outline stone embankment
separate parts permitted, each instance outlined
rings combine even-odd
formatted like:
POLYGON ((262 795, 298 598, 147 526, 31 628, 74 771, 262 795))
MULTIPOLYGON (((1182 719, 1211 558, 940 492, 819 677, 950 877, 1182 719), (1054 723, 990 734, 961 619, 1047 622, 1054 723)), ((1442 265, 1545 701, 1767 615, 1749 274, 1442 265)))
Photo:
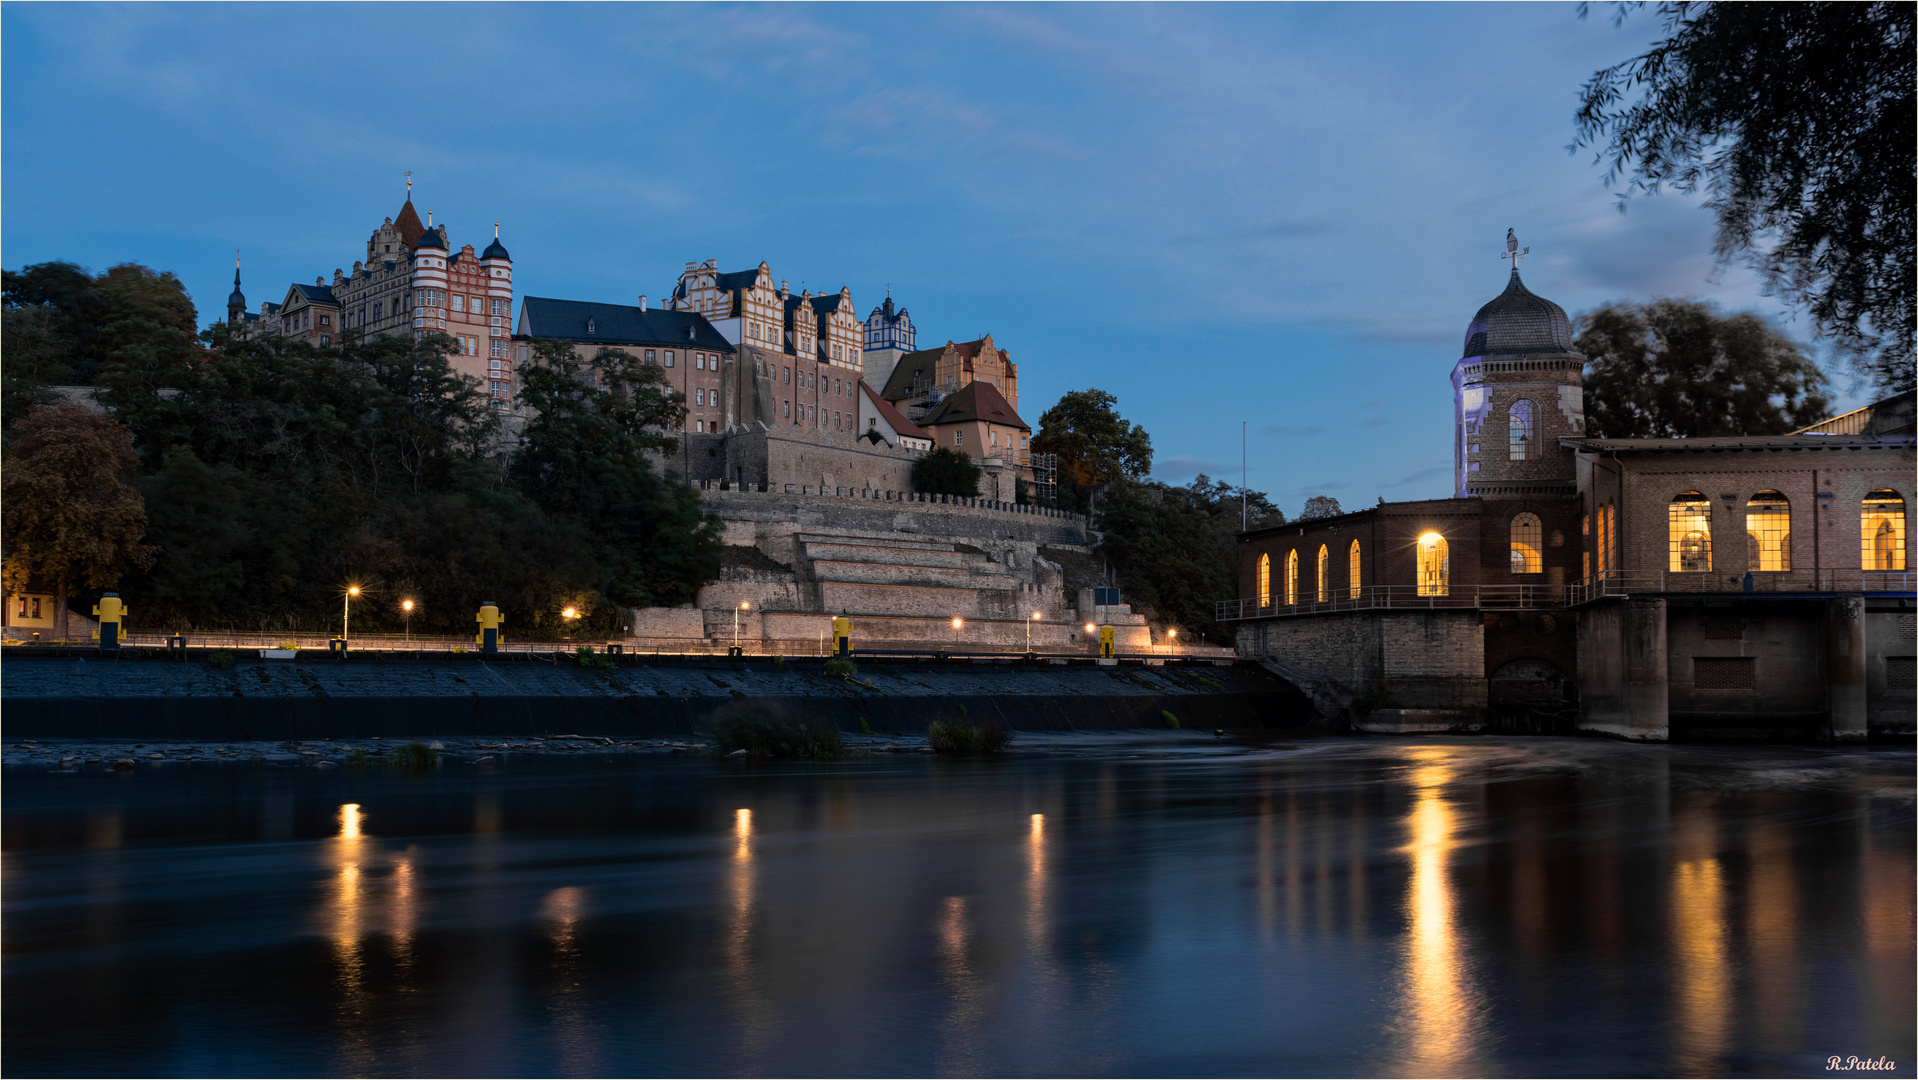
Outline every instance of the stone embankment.
POLYGON ((1180 665, 1107 667, 965 662, 861 662, 857 680, 826 676, 818 659, 792 661, 626 658, 615 668, 590 668, 551 654, 484 658, 476 654, 359 654, 350 659, 257 660, 245 657, 224 671, 193 655, 182 661, 145 650, 112 656, 76 650, 7 652, 0 690, 8 740, 59 738, 228 742, 386 737, 509 737, 561 733, 621 739, 695 736, 713 722, 746 710, 828 719, 844 730, 923 731, 932 721, 964 715, 1021 730, 1083 730, 1169 727, 1168 714, 1186 728, 1262 729, 1303 726, 1315 717, 1309 702, 1287 683, 1253 666, 1180 665))

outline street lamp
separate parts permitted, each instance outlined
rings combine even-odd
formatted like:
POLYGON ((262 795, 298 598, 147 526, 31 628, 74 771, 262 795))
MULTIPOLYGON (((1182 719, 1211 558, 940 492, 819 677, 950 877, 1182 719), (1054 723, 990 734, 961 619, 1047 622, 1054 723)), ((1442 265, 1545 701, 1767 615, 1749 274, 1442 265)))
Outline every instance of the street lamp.
POLYGON ((578 611, 576 607, 568 606, 562 610, 562 617, 566 621, 567 637, 569 644, 572 639, 572 622, 578 618, 578 611))
POLYGON ((742 601, 735 608, 733 614, 733 647, 736 653, 739 646, 739 618, 740 612, 750 610, 750 602, 742 601))
POLYGON ((403 611, 405 622, 405 640, 410 645, 410 618, 415 606, 414 602, 410 599, 404 599, 401 605, 403 611))
POLYGON ((346 590, 343 601, 342 642, 344 643, 348 638, 348 634, 350 618, 350 602, 352 598, 358 596, 362 590, 356 585, 350 585, 346 590))
POLYGON ((1032 653, 1031 632, 1032 621, 1041 617, 1041 612, 1033 612, 1026 622, 1026 653, 1032 653))

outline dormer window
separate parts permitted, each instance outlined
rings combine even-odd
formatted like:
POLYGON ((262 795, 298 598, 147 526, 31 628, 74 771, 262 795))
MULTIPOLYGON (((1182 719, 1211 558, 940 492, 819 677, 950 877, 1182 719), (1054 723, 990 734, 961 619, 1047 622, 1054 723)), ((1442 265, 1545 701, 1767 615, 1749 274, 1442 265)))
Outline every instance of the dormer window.
POLYGON ((586 332, 588 335, 592 335, 596 334, 596 321, 590 317, 586 325, 586 332))

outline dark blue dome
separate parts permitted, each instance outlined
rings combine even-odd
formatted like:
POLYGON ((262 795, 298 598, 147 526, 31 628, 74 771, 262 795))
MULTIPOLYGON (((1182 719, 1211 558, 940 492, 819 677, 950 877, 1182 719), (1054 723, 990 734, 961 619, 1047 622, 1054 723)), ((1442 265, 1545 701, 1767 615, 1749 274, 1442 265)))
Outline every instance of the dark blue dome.
POLYGON ((447 246, 437 229, 425 231, 415 249, 434 249, 442 251, 447 250, 447 246))
POLYGON ((510 256, 507 250, 496 236, 494 239, 482 253, 481 259, 501 259, 510 261, 510 256))

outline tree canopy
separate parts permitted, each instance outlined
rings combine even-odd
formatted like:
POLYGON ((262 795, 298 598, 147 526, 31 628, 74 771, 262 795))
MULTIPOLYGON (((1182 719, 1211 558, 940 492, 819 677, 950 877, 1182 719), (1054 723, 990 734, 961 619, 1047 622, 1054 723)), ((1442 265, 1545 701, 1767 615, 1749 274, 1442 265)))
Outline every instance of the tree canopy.
POLYGON ((1241 526, 1241 495, 1251 529, 1284 523, 1286 518, 1264 495, 1200 476, 1182 488, 1152 481, 1136 482, 1123 479, 1109 488, 1094 525, 1103 535, 1101 548, 1133 609, 1214 642, 1230 640, 1230 633, 1215 622, 1215 602, 1237 595, 1237 533, 1241 526))
POLYGON ((1589 358, 1584 390, 1587 430, 1590 435, 1614 438, 1757 435, 1780 434, 1815 422, 1827 415, 1826 377, 1795 343, 1753 313, 1722 315, 1704 303, 1667 299, 1643 305, 1612 304, 1578 317, 1574 345, 1589 358))
POLYGON ((1338 516, 1344 512, 1336 498, 1323 495, 1316 495, 1308 498, 1303 505, 1299 518, 1300 521, 1338 516))
POLYGON ((970 497, 978 497, 981 471, 969 455, 949 448, 938 447, 921 456, 913 465, 912 476, 915 486, 923 493, 970 497))
POLYGON ((1113 483, 1121 479, 1140 480, 1151 470, 1153 455, 1150 437, 1139 425, 1125 421, 1116 411, 1117 397, 1105 391, 1093 389, 1068 392, 1041 416, 1039 432, 1031 442, 1033 452, 1058 456, 1060 468, 1082 487, 1113 483))
MULTIPOLYGON (((1668 35, 1643 54, 1596 72, 1583 87, 1574 147, 1594 146, 1609 165, 1606 182, 1626 179, 1620 205, 1635 192, 1656 193, 1665 184, 1687 194, 1703 187, 1718 221, 1717 250, 1721 260, 1743 255, 1782 296, 1805 306, 1820 333, 1836 341, 1886 392, 1912 388, 1914 376, 1914 144, 1918 142, 1918 103, 1914 102, 1914 21, 1918 6, 1894 2, 1698 3, 1679 1, 1656 5, 1668 35)), ((1620 20, 1640 4, 1620 4, 1620 20)))

